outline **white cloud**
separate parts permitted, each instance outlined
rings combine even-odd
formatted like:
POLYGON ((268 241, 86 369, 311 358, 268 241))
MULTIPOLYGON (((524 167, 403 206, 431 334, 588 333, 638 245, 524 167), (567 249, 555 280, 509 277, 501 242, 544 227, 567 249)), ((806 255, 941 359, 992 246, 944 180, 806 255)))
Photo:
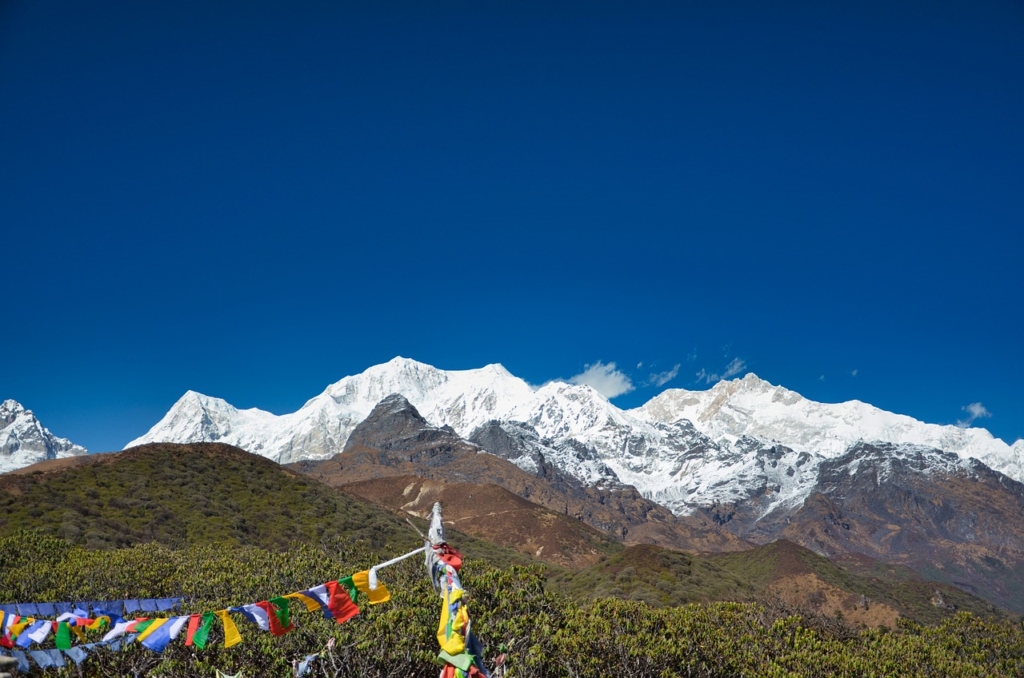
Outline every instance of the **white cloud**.
POLYGON ((746 362, 738 358, 734 358, 726 367, 722 376, 723 380, 738 374, 746 369, 746 362))
POLYGON ((648 385, 662 386, 676 378, 682 365, 677 363, 672 369, 664 372, 656 373, 651 374, 647 381, 648 385))
POLYGON ((583 372, 568 379, 568 383, 590 386, 609 399, 628 393, 635 389, 628 375, 617 369, 615 362, 605 363, 598 361, 595 363, 586 365, 583 372))
POLYGON ((964 428, 971 426, 976 419, 989 418, 993 416, 981 402, 976 402, 962 407, 961 410, 968 413, 968 418, 957 421, 957 426, 964 428))
POLYGON ((853 369, 851 372, 851 376, 856 377, 858 374, 859 369, 853 369))
POLYGON ((819 381, 825 381, 825 374, 824 376, 823 374, 819 376, 819 381))
POLYGON ((643 363, 642 361, 637 363, 637 369, 641 369, 643 367, 643 363))
POLYGON ((712 384, 724 379, 734 376, 742 372, 746 369, 747 365, 744 360, 735 357, 723 370, 721 373, 715 372, 709 372, 705 369, 701 369, 696 375, 697 383, 701 383, 712 384))

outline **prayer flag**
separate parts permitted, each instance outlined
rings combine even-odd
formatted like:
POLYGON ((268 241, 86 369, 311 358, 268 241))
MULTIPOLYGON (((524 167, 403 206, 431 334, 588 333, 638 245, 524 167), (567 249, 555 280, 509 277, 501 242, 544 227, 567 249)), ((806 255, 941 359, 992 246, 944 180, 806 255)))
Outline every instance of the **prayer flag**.
POLYGON ((71 645, 70 627, 66 621, 62 621, 58 623, 58 627, 55 639, 55 645, 58 649, 65 650, 69 649, 71 645))
POLYGON ((49 654, 45 651, 31 651, 27 654, 43 669, 53 667, 53 661, 49 654))
POLYGON ((65 654, 74 661, 77 666, 79 664, 87 658, 88 654, 82 647, 73 647, 65 651, 65 654))
POLYGON ((352 575, 351 579, 356 587, 359 591, 368 595, 370 604, 378 604, 386 602, 390 599, 390 594, 387 588, 380 582, 375 589, 371 589, 369 583, 369 571, 363 571, 352 575))
POLYGON ((227 609, 215 612, 224 626, 225 640, 225 648, 229 648, 242 642, 242 639, 236 625, 230 617, 227 609))
POLYGON ((16 643, 19 647, 26 648, 35 643, 42 643, 50 633, 52 629, 52 623, 48 621, 35 621, 19 635, 16 643))
POLYGON ((349 576, 342 579, 338 580, 339 585, 344 587, 353 601, 356 601, 357 597, 357 590, 358 590, 354 581, 354 576, 349 576))
POLYGON ((266 615, 271 633, 275 636, 282 636, 295 628, 288 623, 289 619, 288 601, 282 598, 278 598, 274 601, 279 601, 283 603, 284 615, 284 620, 285 624, 282 624, 282 620, 278 613, 282 610, 273 601, 262 601, 255 604, 263 610, 266 615))
POLYGON ((266 610, 259 606, 258 604, 243 605, 240 611, 251 621, 256 624, 262 630, 266 631, 270 628, 268 615, 266 610))
POLYGON ((332 616, 339 625, 344 622, 359 614, 359 609, 347 592, 335 581, 325 583, 328 596, 327 604, 332 616))
POLYGON ((193 646, 194 637, 199 627, 202 615, 198 614, 190 614, 186 635, 185 647, 189 647, 193 646))
POLYGON ((27 674, 30 670, 30 666, 25 652, 12 649, 11 654, 18 662, 19 671, 27 674))
POLYGON ((139 632, 138 638, 141 643, 143 641, 169 621, 167 618, 159 618, 138 624, 133 630, 139 632))
POLYGON ((202 616, 202 623, 192 637, 192 640, 195 646, 202 650, 205 648, 212 625, 213 620, 216 616, 214 612, 205 612, 202 616))
POLYGON ((162 653, 168 644, 178 636, 189 616, 180 616, 172 618, 161 624, 153 630, 156 625, 150 627, 144 634, 139 635, 142 645, 155 652, 162 653))
POLYGON ((135 625, 144 620, 140 618, 136 620, 124 620, 117 622, 114 626, 102 639, 104 642, 108 642, 120 637, 132 629, 135 625))

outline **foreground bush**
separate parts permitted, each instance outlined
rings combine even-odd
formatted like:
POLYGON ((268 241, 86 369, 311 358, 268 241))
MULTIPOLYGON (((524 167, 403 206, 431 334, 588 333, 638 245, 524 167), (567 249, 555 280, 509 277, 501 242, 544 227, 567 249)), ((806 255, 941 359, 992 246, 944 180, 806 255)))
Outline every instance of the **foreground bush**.
MULTIPOLYGON (((499 568, 484 561, 468 560, 463 570, 475 630, 488 646, 488 665, 504 645, 508 653, 507 677, 681 676, 1024 676, 1024 629, 1019 623, 987 622, 964 613, 934 628, 907 623, 894 630, 859 630, 749 604, 718 603, 654 609, 639 601, 601 600, 583 605, 546 590, 541 569, 532 567, 499 568)), ((207 546, 177 551, 153 544, 110 551, 87 550, 50 537, 24 533, 0 540, 0 602, 93 600, 186 595, 185 612, 210 610, 261 600, 348 575, 394 555, 338 543, 298 544, 281 553, 250 547, 207 546)), ((293 605, 296 631, 278 639, 238 618, 244 644, 224 650, 219 629, 204 652, 184 647, 180 638, 161 656, 140 647, 95 654, 80 666, 45 672, 52 676, 213 676, 215 668, 232 674, 242 670, 245 676, 291 676, 293 661, 323 651, 310 676, 437 676, 435 631, 439 603, 418 562, 414 559, 383 572, 382 578, 394 595, 390 603, 373 607, 360 600, 363 614, 340 626, 293 605)))

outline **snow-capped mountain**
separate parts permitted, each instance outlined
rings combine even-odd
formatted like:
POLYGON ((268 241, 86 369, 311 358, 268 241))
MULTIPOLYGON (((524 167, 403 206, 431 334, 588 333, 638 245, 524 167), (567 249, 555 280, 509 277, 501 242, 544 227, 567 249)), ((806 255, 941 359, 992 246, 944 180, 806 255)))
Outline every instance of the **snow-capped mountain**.
POLYGON ((858 441, 878 441, 919 445, 956 453, 963 458, 974 457, 992 468, 1018 480, 1024 479, 1024 441, 1018 441, 1011 447, 984 429, 926 424, 908 416, 891 413, 859 401, 830 404, 814 402, 794 392, 748 374, 741 379, 720 382, 708 391, 667 390, 631 413, 640 418, 657 422, 692 421, 703 433, 716 440, 728 440, 743 436, 780 443, 796 450, 812 451, 827 457, 837 457, 858 441))
POLYGON ((461 437, 470 438, 475 430, 493 420, 524 427, 536 433, 536 442, 509 458, 526 470, 536 466, 536 454, 542 454, 548 463, 588 483, 609 482, 635 485, 643 494, 682 515, 712 504, 756 500, 761 516, 780 507, 799 505, 813 488, 822 461, 840 456, 859 441, 920 445, 955 453, 961 459, 975 458, 1016 480, 1024 480, 1024 441, 1011 446, 982 429, 927 424, 855 401, 823 405, 749 374, 740 380, 724 381, 705 391, 667 390, 638 409, 622 411, 590 387, 554 382, 535 390, 497 364, 474 370, 445 371, 412 360, 397 358, 331 385, 296 412, 280 416, 259 410, 238 410, 223 400, 188 392, 149 433, 130 443, 219 441, 233 444, 282 462, 327 458, 341 451, 351 432, 385 396, 400 392, 434 425, 450 425, 461 437))
POLYGON ((13 400, 9 399, 0 403, 0 473, 11 471, 48 459, 61 458, 88 454, 86 449, 63 438, 58 438, 43 426, 30 410, 26 410, 21 404, 13 400))
POLYGON ((150 442, 222 442, 232 444, 283 463, 328 457, 341 452, 354 427, 367 417, 376 404, 392 393, 401 393, 432 423, 451 426, 464 436, 488 420, 502 417, 506 408, 530 399, 534 393, 526 382, 513 376, 498 364, 474 370, 446 371, 401 357, 370 368, 360 374, 344 378, 307 402, 296 412, 280 416, 257 409, 238 410, 225 401, 188 391, 150 431, 125 446, 130 447, 150 442))

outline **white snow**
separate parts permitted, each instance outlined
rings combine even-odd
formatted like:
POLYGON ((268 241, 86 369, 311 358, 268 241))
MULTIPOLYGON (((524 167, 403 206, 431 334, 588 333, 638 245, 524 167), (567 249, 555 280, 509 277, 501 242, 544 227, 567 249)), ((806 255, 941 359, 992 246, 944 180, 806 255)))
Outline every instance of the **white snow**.
POLYGON ((66 439, 55 436, 40 423, 31 410, 26 409, 16 401, 9 399, 0 403, 0 473, 11 471, 48 459, 62 458, 88 454, 86 449, 72 443, 66 439))
MULTIPOLYGON (((465 438, 488 420, 528 423, 545 442, 543 453, 547 461, 587 483, 627 483, 680 514, 714 502, 736 502, 756 496, 764 510, 800 503, 816 482, 820 462, 839 456, 859 441, 918 445, 956 453, 962 459, 973 457, 1017 480, 1024 481, 1024 440, 1009 446, 983 429, 928 424, 857 401, 835 404, 818 403, 749 374, 741 379, 722 381, 706 391, 666 390, 641 407, 624 412, 589 386, 553 382, 535 390, 498 364, 472 370, 446 371, 409 359, 397 358, 331 385, 293 414, 277 415, 256 409, 238 410, 223 400, 188 391, 147 434, 129 443, 223 441, 282 462, 327 458, 341 451, 352 430, 385 396, 401 392, 432 425, 449 425, 465 438)), ((514 461, 529 471, 537 468, 532 457, 525 455, 514 461)))

